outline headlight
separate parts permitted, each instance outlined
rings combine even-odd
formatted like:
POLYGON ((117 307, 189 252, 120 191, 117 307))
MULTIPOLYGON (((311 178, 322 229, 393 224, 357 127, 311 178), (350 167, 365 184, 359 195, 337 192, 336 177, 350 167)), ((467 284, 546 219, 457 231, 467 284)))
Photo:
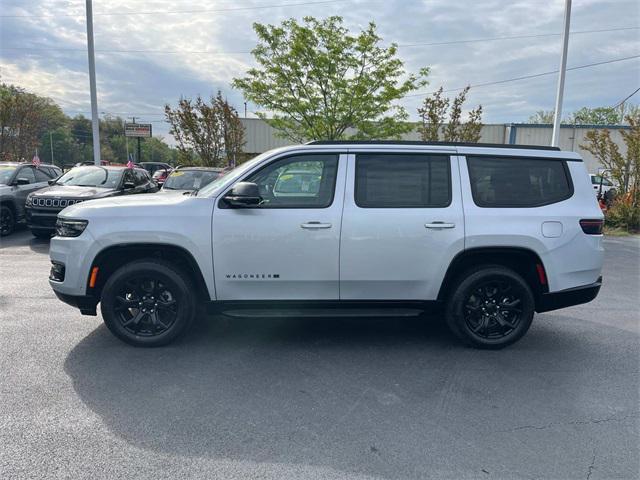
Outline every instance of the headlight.
POLYGON ((29 194, 26 199, 25 206, 29 207, 32 206, 33 201, 32 196, 32 194, 29 194))
POLYGON ((88 220, 70 220, 58 218, 56 224, 56 232, 58 236, 65 237, 77 237, 82 234, 88 224, 88 220))

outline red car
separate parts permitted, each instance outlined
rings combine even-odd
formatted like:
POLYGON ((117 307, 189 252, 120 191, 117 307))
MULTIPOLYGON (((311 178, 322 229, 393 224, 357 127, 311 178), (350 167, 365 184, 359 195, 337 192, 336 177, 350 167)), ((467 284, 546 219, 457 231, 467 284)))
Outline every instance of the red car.
POLYGON ((164 168, 166 169, 159 169, 154 172, 152 178, 157 182, 159 186, 162 186, 170 173, 171 173, 172 169, 164 168))

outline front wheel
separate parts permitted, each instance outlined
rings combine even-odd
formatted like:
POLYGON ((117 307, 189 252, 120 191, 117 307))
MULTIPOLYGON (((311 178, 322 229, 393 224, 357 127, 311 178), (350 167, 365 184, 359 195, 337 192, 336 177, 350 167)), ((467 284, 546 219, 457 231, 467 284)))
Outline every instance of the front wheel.
POLYGON ((9 235, 14 231, 15 225, 15 217, 12 209, 7 206, 0 206, 0 236, 5 236, 9 235))
POLYGON ((196 310, 195 290, 189 277, 179 268, 168 262, 155 259, 144 259, 129 263, 121 267, 110 276, 104 287, 101 297, 101 311, 105 324, 114 335, 125 342, 135 346, 152 347, 165 345, 173 341, 187 330, 193 320, 196 310))
POLYGON ((499 266, 485 266, 462 275, 447 303, 446 318, 450 330, 465 343, 477 348, 496 349, 505 347, 519 340, 528 330, 531 324, 535 309, 534 297, 529 286, 523 278, 511 269, 499 266))

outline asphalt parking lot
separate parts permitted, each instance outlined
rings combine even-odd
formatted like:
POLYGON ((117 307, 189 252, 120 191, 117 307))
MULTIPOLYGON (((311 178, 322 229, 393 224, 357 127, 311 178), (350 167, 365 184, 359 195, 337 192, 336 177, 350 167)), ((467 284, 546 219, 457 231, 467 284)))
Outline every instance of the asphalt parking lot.
POLYGON ((219 478, 224 479, 337 478, 525 478, 592 479, 640 477, 640 283, 640 238, 606 238, 605 285, 593 303, 537 316, 528 335, 514 347, 498 352, 478 351, 458 346, 436 319, 313 320, 288 319, 242 320, 214 317, 204 320, 180 343, 160 349, 137 349, 123 344, 111 336, 98 317, 85 317, 57 300, 48 286, 48 245, 23 230, 0 242, 0 478, 219 478))

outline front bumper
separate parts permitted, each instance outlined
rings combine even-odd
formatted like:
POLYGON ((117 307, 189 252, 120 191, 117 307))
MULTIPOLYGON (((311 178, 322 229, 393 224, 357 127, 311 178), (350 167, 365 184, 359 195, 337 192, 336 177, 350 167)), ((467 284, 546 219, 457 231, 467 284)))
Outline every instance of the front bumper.
POLYGON ((592 284, 571 288, 554 292, 546 293, 542 294, 536 305, 536 311, 539 313, 560 309, 571 306, 587 303, 595 299, 598 294, 602 284, 602 277, 600 276, 596 282, 592 284))
POLYGON ((28 207, 25 209, 27 225, 31 230, 47 231, 53 234, 55 231, 57 216, 61 209, 39 209, 28 207))
POLYGON ((95 297, 91 296, 80 296, 64 294, 54 289, 54 293, 60 300, 69 305, 73 307, 78 308, 83 315, 87 315, 96 316, 96 308, 98 301, 95 297))

